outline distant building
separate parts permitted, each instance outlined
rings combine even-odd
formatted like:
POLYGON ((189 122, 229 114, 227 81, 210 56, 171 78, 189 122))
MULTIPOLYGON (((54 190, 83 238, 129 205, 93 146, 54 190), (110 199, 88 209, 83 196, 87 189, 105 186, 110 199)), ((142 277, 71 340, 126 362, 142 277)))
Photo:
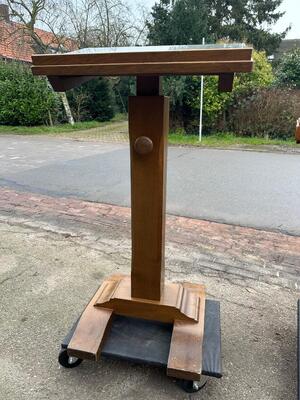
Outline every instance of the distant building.
MULTIPOLYGON (((0 60, 14 61, 18 61, 27 63, 31 63, 31 58, 32 54, 35 54, 33 39, 26 32, 23 25, 10 20, 8 5, 0 4, 0 60)), ((59 46, 56 35, 41 29, 35 29, 36 34, 47 47, 49 52, 56 52, 59 46)), ((67 38, 64 41, 64 49, 68 51, 77 49, 76 43, 74 40, 67 38)))
POLYGON ((272 59, 277 60, 285 53, 295 48, 300 48, 300 39, 283 39, 281 43, 278 50, 277 51, 272 58, 272 59))

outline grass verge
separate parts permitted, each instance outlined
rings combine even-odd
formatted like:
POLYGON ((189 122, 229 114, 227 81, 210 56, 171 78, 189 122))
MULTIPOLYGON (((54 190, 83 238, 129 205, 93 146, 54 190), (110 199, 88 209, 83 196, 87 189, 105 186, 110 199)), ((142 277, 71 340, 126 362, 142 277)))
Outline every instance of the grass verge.
MULTIPOLYGON (((128 123, 124 114, 118 114, 111 121, 105 122, 101 122, 93 121, 76 123, 75 125, 65 124, 57 125, 52 127, 46 126, 26 127, 0 126, 0 134, 35 135, 45 135, 85 140, 99 140, 111 142, 124 142, 128 141, 128 123)), ((174 133, 170 132, 168 139, 170 144, 175 145, 181 145, 209 147, 244 147, 271 146, 300 147, 299 145, 297 146, 293 138, 288 140, 276 139, 269 139, 253 137, 243 137, 237 136, 231 133, 218 133, 211 135, 202 137, 201 143, 197 135, 189 135, 178 133, 174 133)))
POLYGON ((122 114, 118 114, 110 121, 100 122, 96 121, 78 122, 73 125, 68 124, 68 123, 51 126, 42 125, 40 126, 10 126, 0 125, 0 134, 28 135, 54 134, 55 135, 90 130, 90 129, 108 126, 117 122, 126 121, 126 117, 122 114))
POLYGON ((169 144, 180 145, 205 146, 210 147, 217 147, 244 146, 260 146, 264 145, 285 146, 294 146, 296 145, 294 140, 269 139, 253 137, 243 137, 237 136, 231 133, 219 133, 207 136, 203 136, 200 143, 198 135, 187 135, 175 133, 169 133, 169 144))

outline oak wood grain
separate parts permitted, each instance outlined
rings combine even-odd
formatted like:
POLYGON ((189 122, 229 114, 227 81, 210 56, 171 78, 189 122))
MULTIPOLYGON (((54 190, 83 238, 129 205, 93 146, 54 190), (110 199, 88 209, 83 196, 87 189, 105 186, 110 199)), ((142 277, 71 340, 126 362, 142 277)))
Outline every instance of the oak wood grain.
POLYGON ((82 64, 97 64, 130 63, 169 62, 207 61, 228 61, 249 60, 251 59, 252 49, 251 47, 246 47, 244 48, 203 49, 163 51, 136 52, 124 53, 120 52, 96 54, 98 53, 83 54, 69 54, 71 53, 62 54, 32 55, 33 65, 59 65, 82 64))
POLYGON ((240 60, 236 61, 209 61, 177 62, 169 62, 133 63, 95 64, 45 65, 41 66, 33 64, 32 71, 34 75, 61 76, 113 76, 163 75, 207 75, 205 74, 216 75, 223 73, 246 72, 251 72, 253 62, 246 60, 240 60))
POLYGON ((158 96, 138 96, 129 98, 129 130, 131 161, 131 186, 132 252, 132 270, 131 274, 132 284, 131 288, 133 297, 155 300, 160 300, 163 291, 164 281, 164 258, 165 236, 165 204, 167 139, 169 115, 169 101, 166 97, 158 96), (146 154, 141 154, 135 150, 135 142, 141 137, 147 137, 153 144, 152 152, 146 154))
POLYGON ((95 302, 99 296, 99 288, 85 309, 81 316, 67 349, 68 355, 83 359, 88 359, 96 361, 99 359, 102 345, 113 317, 113 310, 96 307, 94 306, 95 302))
POLYGON ((190 289, 186 286, 180 283, 166 283, 164 289, 163 295, 159 301, 143 299, 144 298, 133 298, 131 295, 131 280, 129 276, 121 276, 117 275, 106 279, 101 286, 98 292, 99 296, 95 302, 95 306, 103 308, 113 309, 115 314, 157 321, 172 323, 176 320, 183 320, 187 322, 197 322, 200 317, 199 312, 199 295, 194 289, 190 289))
POLYGON ((184 283, 183 286, 198 295, 200 299, 199 306, 199 318, 198 322, 190 322, 175 320, 173 330, 170 348, 167 370, 167 375, 181 379, 194 380, 199 381, 201 376, 202 366, 202 348, 204 333, 205 305, 205 292, 203 286, 194 284, 184 283))

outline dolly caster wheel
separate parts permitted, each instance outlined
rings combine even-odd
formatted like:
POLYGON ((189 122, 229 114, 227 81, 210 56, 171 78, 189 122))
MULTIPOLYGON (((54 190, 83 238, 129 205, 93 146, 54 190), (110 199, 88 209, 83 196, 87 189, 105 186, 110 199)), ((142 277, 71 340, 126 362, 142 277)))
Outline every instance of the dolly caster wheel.
POLYGON ((180 387, 186 392, 189 393, 195 393, 201 390, 206 385, 207 381, 208 380, 203 378, 201 381, 200 381, 180 380, 179 383, 180 387))
POLYGON ((70 357, 67 353, 67 349, 61 349, 59 353, 58 360, 59 364, 65 368, 74 368, 80 365, 83 360, 79 358, 74 357, 70 357))

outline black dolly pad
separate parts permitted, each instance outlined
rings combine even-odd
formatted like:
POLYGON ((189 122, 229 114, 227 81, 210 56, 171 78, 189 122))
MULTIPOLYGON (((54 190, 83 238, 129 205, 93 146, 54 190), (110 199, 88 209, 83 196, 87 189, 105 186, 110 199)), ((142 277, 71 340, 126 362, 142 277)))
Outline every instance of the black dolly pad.
MULTIPOLYGON (((111 327, 103 346, 101 356, 126 360, 132 362, 167 367, 173 325, 164 323, 122 316, 116 315, 113 320, 111 327)), ((203 346, 203 357, 202 374, 218 378, 222 378, 221 357, 221 335, 220 312, 220 302, 213 300, 206 300, 205 311, 205 324, 203 346)), ((62 348, 67 348, 75 329, 77 325, 77 320, 62 343, 62 348)))

